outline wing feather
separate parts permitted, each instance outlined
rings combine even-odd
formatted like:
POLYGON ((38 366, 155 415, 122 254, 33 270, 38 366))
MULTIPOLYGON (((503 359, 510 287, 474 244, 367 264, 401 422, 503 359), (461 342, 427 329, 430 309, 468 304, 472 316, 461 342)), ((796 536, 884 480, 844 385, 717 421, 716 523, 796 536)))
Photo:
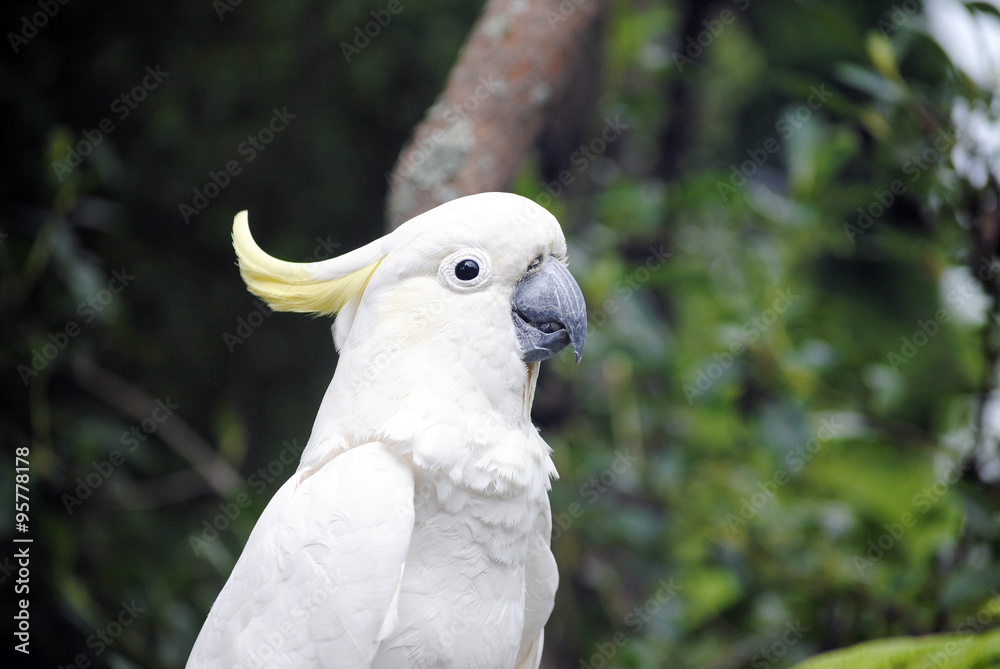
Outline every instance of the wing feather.
POLYGON ((302 481, 298 474, 284 484, 265 509, 227 583, 217 599, 196 642, 187 665, 188 669, 215 667, 368 667, 382 638, 394 624, 400 579, 413 528, 413 477, 411 469, 381 443, 367 443, 339 455, 302 481))
POLYGON ((521 644, 514 669, 537 669, 541 662, 544 639, 544 626, 552 611, 559 578, 557 566, 550 549, 551 535, 551 511, 547 497, 538 517, 531 537, 525 571, 525 613, 521 644))

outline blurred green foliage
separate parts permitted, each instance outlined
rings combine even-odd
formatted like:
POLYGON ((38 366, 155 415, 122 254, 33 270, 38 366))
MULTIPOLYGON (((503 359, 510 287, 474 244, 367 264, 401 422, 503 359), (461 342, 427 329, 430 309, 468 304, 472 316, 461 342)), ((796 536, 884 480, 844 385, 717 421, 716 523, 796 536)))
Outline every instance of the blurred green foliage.
MULTIPOLYGON (((995 220, 996 184, 970 184, 950 161, 955 102, 991 100, 928 35, 921 13, 890 2, 615 2, 608 20, 601 96, 567 184, 543 183, 533 162, 525 166, 514 189, 552 209, 568 232, 572 267, 589 301, 591 324, 583 365, 561 355, 544 366, 534 411, 561 473, 552 490, 555 552, 563 581, 546 635, 547 667, 784 667, 823 651, 877 638, 996 629, 1000 612, 1000 487, 997 470, 997 281, 993 273, 988 221, 995 220), (628 126, 611 141, 597 141, 609 121, 628 126)), ((70 665, 79 654, 99 667, 179 667, 265 503, 294 468, 282 459, 303 446, 336 360, 327 322, 280 314, 264 317, 241 284, 228 238, 233 212, 249 207, 260 244, 278 257, 301 260, 336 255, 381 235, 387 170, 440 87, 480 6, 451 0, 410 4, 348 63, 342 49, 379 3, 297 1, 268 5, 197 2, 62 6, 2 67, 5 180, 0 180, 0 272, 3 391, 0 428, 8 471, 15 447, 31 449, 32 658, 39 666, 70 665), (221 497, 192 467, 173 431, 182 423, 220 454, 243 483, 221 497), (114 126, 69 173, 55 167, 109 118, 114 126), (147 67, 168 72, 133 109, 121 99, 147 78, 147 67), (247 143, 285 109, 293 118, 259 150, 247 143), (209 202, 186 223, 180 204, 198 208, 197 191, 209 202), (154 400, 177 408, 159 422, 154 400)), ((2 9, 3 25, 15 31, 37 6, 20 2, 2 9)), ((0 531, 14 535, 14 516, 3 508, 0 531)), ((13 476, 3 477, 4 496, 14 498, 13 476)), ((1 579, 14 588, 9 560, 1 579)))

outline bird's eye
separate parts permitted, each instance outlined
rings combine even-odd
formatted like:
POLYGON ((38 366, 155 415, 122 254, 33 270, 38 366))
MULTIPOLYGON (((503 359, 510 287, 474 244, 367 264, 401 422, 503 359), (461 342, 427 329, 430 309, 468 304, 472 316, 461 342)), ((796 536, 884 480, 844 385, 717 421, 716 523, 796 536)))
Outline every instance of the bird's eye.
POLYGON ((470 281, 478 276, 480 271, 479 264, 475 261, 471 259, 464 259, 455 265, 455 276, 462 281, 470 281))
POLYGON ((439 282, 450 289, 460 292, 471 292, 480 290, 490 284, 492 273, 492 268, 490 256, 480 249, 472 248, 463 248, 455 251, 444 258, 438 266, 437 274, 439 282))
POLYGON ((531 272, 539 267, 543 259, 541 255, 534 258, 529 264, 526 271, 531 272))

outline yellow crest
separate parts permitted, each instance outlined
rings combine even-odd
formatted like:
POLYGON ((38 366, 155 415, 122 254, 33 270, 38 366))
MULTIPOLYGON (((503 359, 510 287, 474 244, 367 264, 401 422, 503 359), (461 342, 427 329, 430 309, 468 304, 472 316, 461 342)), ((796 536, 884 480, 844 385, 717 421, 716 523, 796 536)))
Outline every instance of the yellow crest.
POLYGON ((250 292, 264 300, 273 310, 312 313, 318 315, 334 315, 352 299, 360 297, 384 256, 379 240, 345 255, 319 262, 303 263, 282 261, 269 255, 258 246, 250 233, 247 212, 242 210, 234 219, 233 240, 241 275, 250 292))

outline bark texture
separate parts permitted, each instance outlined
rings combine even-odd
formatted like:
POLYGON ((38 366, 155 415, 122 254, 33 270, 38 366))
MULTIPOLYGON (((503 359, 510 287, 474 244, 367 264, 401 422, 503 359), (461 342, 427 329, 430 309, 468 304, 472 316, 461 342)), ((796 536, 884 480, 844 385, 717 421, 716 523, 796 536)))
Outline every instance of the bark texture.
POLYGON ((474 193, 509 189, 517 170, 536 145, 543 148, 542 168, 548 173, 568 156, 588 119, 597 88, 600 54, 600 35, 609 0, 489 0, 471 32, 441 94, 404 147, 391 174, 386 220, 391 228, 450 199, 474 193))

